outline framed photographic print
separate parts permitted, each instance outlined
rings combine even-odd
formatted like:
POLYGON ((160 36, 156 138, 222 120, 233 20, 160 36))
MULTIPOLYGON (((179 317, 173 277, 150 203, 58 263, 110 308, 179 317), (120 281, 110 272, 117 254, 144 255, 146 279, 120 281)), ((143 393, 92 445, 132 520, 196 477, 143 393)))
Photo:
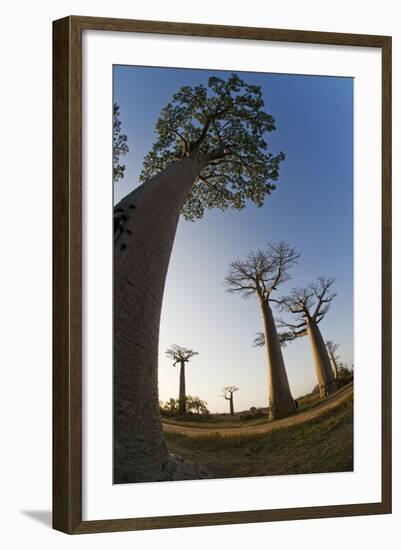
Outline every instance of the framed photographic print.
POLYGON ((54 338, 53 405, 53 528, 70 534, 391 513, 391 37, 71 16, 53 23, 54 338))

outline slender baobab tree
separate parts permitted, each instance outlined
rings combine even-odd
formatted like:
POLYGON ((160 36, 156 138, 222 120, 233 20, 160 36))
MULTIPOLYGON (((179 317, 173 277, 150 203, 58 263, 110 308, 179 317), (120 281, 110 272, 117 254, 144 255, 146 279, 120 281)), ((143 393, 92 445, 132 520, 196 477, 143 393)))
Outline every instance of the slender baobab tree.
POLYGON ((222 393, 221 395, 224 399, 229 401, 230 413, 230 415, 234 416, 234 393, 238 391, 240 389, 236 386, 227 386, 222 389, 222 393))
POLYGON ((340 358, 336 353, 337 349, 339 348, 339 344, 334 343, 331 339, 325 342, 325 343, 331 362, 332 367, 333 369, 335 380, 338 381, 338 362, 340 358))
POLYGON ((267 249, 263 251, 250 252, 245 260, 237 260, 231 263, 228 274, 225 280, 227 292, 232 293, 238 293, 246 298, 255 294, 259 300, 264 324, 264 334, 266 345, 268 361, 269 383, 269 410, 271 419, 283 417, 295 411, 295 407, 289 385, 280 344, 272 311, 269 302, 277 302, 273 294, 281 284, 289 279, 289 270, 298 260, 299 254, 295 248, 284 242, 273 244, 268 244, 267 249))
POLYGON ((173 360, 173 366, 180 365, 179 392, 179 403, 178 412, 181 416, 186 414, 186 394, 185 371, 185 364, 189 362, 192 357, 198 355, 198 352, 194 351, 178 345, 173 344, 170 348, 166 350, 165 355, 173 360))
POLYGON ((228 208, 243 209, 249 200, 259 206, 263 205, 264 198, 274 190, 284 153, 271 154, 265 140, 266 134, 276 129, 274 118, 266 112, 260 86, 246 84, 235 73, 227 78, 210 77, 207 86, 183 86, 162 111, 156 125, 156 139, 152 149, 145 158, 141 178, 142 183, 116 205, 118 234, 114 241, 114 415, 114 482, 148 481, 165 479, 170 460, 163 434, 158 403, 158 343, 161 309, 167 271, 180 213, 189 221, 201 218, 205 209, 216 207, 224 210, 228 208))
POLYGON ((329 310, 336 293, 331 293, 330 290, 334 282, 334 278, 319 277, 316 283, 311 284, 304 288, 297 288, 293 289, 290 295, 282 298, 279 300, 282 310, 289 312, 295 316, 295 322, 291 323, 283 320, 278 320, 277 325, 282 328, 291 329, 286 334, 285 340, 289 341, 301 336, 308 335, 311 344, 314 360, 320 393, 320 397, 324 397, 335 392, 338 388, 325 344, 318 325, 323 319, 329 310))

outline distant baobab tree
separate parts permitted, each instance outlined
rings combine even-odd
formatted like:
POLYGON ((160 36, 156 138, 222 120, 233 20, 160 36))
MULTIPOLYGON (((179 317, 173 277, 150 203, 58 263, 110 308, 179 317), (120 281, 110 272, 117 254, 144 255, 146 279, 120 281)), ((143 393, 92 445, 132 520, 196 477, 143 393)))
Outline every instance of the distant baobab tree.
POLYGON ((246 83, 236 73, 224 78, 210 76, 207 85, 182 86, 161 111, 155 127, 156 140, 144 160, 140 185, 115 205, 124 224, 124 238, 114 240, 113 302, 114 352, 113 356, 114 380, 114 483, 166 479, 167 466, 170 460, 160 418, 158 388, 158 358, 160 321, 165 281, 180 214, 191 221, 202 218, 205 210, 213 208, 242 210, 250 202, 262 207, 265 199, 275 188, 284 154, 268 150, 266 136, 275 129, 275 119, 266 110, 260 86, 246 83))
POLYGON ((329 293, 335 279, 333 278, 319 277, 316 282, 304 288, 296 288, 292 290, 291 294, 280 299, 279 302, 283 311, 287 311, 295 316, 295 322, 287 322, 281 319, 276 323, 279 327, 288 329, 285 340, 290 341, 302 336, 308 335, 312 348, 320 394, 320 397, 324 397, 337 391, 338 387, 336 382, 328 353, 318 325, 323 319, 329 310, 336 293, 329 293))
POLYGON ((199 353, 194 351, 178 345, 172 345, 171 348, 167 349, 165 353, 166 356, 173 360, 173 366, 180 365, 179 398, 179 402, 178 413, 184 415, 186 414, 186 395, 185 372, 185 365, 190 359, 199 353))
POLYGON ((222 393, 221 395, 224 399, 229 401, 230 413, 230 415, 234 416, 234 393, 238 391, 240 389, 236 386, 232 385, 233 386, 227 386, 222 389, 222 393))
POLYGON ((295 405, 290 389, 278 335, 270 304, 278 301, 273 297, 274 293, 281 284, 289 279, 289 269, 295 265, 300 255, 296 248, 284 242, 268 244, 266 250, 259 250, 255 252, 249 252, 245 260, 236 260, 230 264, 229 272, 225 279, 226 290, 230 293, 237 293, 246 298, 256 294, 260 304, 264 326, 264 340, 267 349, 269 380, 269 410, 271 419, 283 417, 295 411, 295 405))
POLYGON ((338 366, 338 362, 340 358, 336 353, 337 349, 339 348, 339 344, 334 343, 331 339, 325 342, 325 343, 331 362, 336 382, 337 380, 338 382, 339 373, 338 366))

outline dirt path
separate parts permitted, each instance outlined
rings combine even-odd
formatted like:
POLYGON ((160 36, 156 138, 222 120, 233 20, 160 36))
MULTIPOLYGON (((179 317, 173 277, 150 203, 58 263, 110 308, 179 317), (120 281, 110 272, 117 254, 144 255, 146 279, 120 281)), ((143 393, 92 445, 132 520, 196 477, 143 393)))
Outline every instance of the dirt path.
POLYGON ((253 433, 266 433, 278 428, 282 428, 299 424, 315 418, 324 412, 328 411, 336 406, 349 396, 353 391, 353 383, 339 390, 336 394, 327 398, 312 408, 294 415, 285 418, 259 425, 245 425, 242 427, 221 427, 217 426, 212 428, 208 427, 188 427, 184 425, 163 423, 163 430, 168 433, 176 433, 191 436, 195 436, 198 434, 217 433, 223 436, 239 435, 253 433))

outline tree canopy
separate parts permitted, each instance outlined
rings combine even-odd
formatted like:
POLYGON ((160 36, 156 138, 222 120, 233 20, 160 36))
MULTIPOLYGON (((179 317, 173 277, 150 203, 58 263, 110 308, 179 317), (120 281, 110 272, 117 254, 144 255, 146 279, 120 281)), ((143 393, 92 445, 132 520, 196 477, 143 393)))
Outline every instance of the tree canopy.
POLYGON ((181 346, 175 344, 166 350, 165 355, 174 361, 173 364, 174 366, 178 364, 186 363, 194 356, 199 354, 199 353, 181 346))
POLYGON ((122 133, 121 127, 120 112, 120 108, 118 104, 114 102, 113 107, 113 181, 116 182, 124 177, 126 166, 121 164, 120 163, 120 157, 126 155, 129 151, 128 143, 128 139, 126 134, 122 133))
POLYGON ((275 188, 274 182, 278 179, 280 163, 284 158, 282 151, 275 155, 267 151, 268 145, 265 139, 265 133, 275 130, 275 119, 264 110, 264 103, 260 86, 247 84, 237 74, 232 74, 225 80, 215 76, 209 78, 207 87, 202 84, 193 87, 183 86, 162 110, 156 125, 157 140, 145 158, 140 179, 145 181, 174 162, 188 156, 202 156, 207 162, 187 199, 182 211, 183 216, 189 220, 201 219, 205 209, 217 207, 223 210, 229 208, 244 209, 247 199, 262 207, 266 195, 270 194, 275 188))

